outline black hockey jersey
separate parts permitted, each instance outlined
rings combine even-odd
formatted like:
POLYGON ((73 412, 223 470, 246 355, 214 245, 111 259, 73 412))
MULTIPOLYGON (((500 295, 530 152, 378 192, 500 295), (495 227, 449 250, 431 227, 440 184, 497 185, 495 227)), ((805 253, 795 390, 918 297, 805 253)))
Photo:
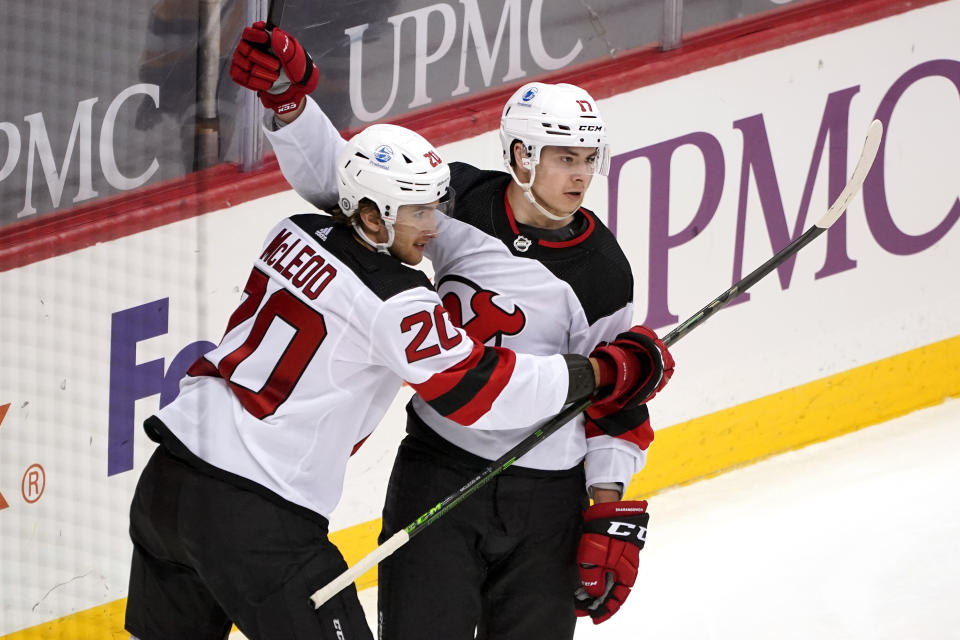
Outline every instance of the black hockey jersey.
MULTIPOLYGON (((435 269, 435 285, 453 321, 479 341, 531 354, 572 353, 588 354, 601 340, 608 340, 631 325, 633 281, 629 265, 614 237, 592 212, 581 208, 570 225, 558 230, 544 230, 517 224, 505 194, 511 177, 501 171, 482 171, 465 163, 451 163, 451 184, 459 197, 451 218, 440 222, 439 241, 428 247, 427 254, 435 269)), ((645 407, 616 415, 625 433, 619 438, 610 438, 582 417, 570 423, 520 459, 517 465, 542 469, 571 468, 585 458, 593 445, 597 445, 587 474, 590 482, 627 482, 636 468, 632 463, 653 439, 645 407), (615 475, 617 464, 609 450, 618 449, 627 454, 621 474, 615 475), (606 465, 607 476, 600 480, 593 463, 606 465)), ((466 431, 437 413, 423 400, 414 396, 412 403, 420 418, 446 440, 478 456, 493 460, 530 433, 529 425, 514 419, 508 425, 490 425, 490 430, 466 431)))

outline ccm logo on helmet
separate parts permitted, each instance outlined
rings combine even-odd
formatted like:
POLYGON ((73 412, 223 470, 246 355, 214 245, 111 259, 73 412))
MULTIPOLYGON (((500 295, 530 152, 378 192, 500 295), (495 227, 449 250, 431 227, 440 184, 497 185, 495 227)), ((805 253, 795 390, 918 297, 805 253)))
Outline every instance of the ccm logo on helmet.
POLYGON ((607 531, 607 535, 627 538, 636 536, 637 540, 644 541, 647 531, 646 527, 639 526, 635 524, 616 521, 611 521, 610 526, 607 531))
POLYGON ((603 127, 602 125, 581 125, 579 128, 580 131, 601 131, 603 127))

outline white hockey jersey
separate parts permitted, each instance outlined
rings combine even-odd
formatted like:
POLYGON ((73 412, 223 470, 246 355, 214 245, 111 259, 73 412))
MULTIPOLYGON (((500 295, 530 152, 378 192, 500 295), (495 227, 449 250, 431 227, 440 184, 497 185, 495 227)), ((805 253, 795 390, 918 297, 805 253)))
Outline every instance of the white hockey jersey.
MULTIPOLYGON (((454 323, 480 342, 531 354, 578 353, 587 356, 599 341, 609 340, 632 325, 632 276, 629 264, 612 234, 593 213, 581 208, 573 224, 554 232, 526 227, 515 222, 505 195, 511 177, 502 171, 481 171, 465 163, 452 162, 450 183, 457 195, 452 218, 441 221, 439 237, 426 248, 435 272, 435 285, 454 323)), ((615 481, 626 487, 632 475, 644 467, 647 448, 654 437, 645 407, 606 419, 616 423, 610 431, 623 433, 616 437, 606 435, 584 416, 576 418, 521 458, 516 465, 539 469, 568 469, 585 459, 587 486, 615 481)), ((285 177, 301 196, 321 208, 336 202, 335 157, 344 140, 310 97, 299 119, 275 131, 266 131, 285 177)), ((491 416, 477 424, 478 429, 465 429, 441 415, 419 397, 413 397, 413 407, 422 420, 446 440, 475 455, 494 460, 531 432, 533 423, 526 420, 523 406, 500 422, 491 416)))
POLYGON ((409 382, 436 412, 464 428, 482 421, 487 429, 519 419, 532 424, 561 410, 568 391, 569 371, 563 356, 535 357, 483 346, 451 323, 426 275, 389 256, 370 251, 355 240, 351 228, 337 225, 326 214, 302 214, 284 220, 269 233, 220 344, 191 367, 176 400, 157 412, 161 423, 193 454, 212 466, 260 485, 288 501, 328 517, 340 498, 347 459, 380 421, 404 380, 409 382))

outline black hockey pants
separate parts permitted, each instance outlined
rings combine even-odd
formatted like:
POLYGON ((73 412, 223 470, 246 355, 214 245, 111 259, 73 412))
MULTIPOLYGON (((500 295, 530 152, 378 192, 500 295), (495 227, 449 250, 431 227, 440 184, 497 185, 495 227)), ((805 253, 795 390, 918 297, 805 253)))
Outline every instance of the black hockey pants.
MULTIPOLYGON (((512 467, 421 532, 379 566, 380 640, 474 640, 568 640, 573 637, 575 618, 573 594, 578 582, 575 559, 586 500, 582 467, 556 473, 512 467)), ((381 542, 479 473, 488 462, 452 446, 430 431, 427 438, 409 434, 401 444, 390 480, 384 512, 381 542)), ((421 424, 407 430, 418 431, 428 428, 421 424)))
POLYGON ((134 546, 125 628, 142 640, 225 640, 233 621, 250 640, 293 640, 297 638, 315 638, 319 640, 373 640, 354 587, 350 586, 317 611, 308 596, 347 568, 341 554, 327 538, 327 521, 318 515, 306 516, 258 494, 200 471, 171 454, 162 445, 157 448, 141 476, 131 507, 131 535, 134 546))

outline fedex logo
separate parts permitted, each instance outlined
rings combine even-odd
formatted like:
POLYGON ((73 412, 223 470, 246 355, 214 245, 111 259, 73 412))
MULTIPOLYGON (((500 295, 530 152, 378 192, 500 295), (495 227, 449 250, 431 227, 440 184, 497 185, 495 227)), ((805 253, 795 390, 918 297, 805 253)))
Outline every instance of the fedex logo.
POLYGON ((131 470, 134 465, 134 435, 139 427, 134 423, 135 401, 160 393, 160 408, 174 401, 179 392, 179 383, 192 363, 202 355, 213 349, 216 345, 207 341, 199 341, 188 344, 174 356, 168 366, 163 358, 142 362, 137 361, 137 343, 166 334, 168 330, 169 298, 154 301, 113 313, 111 321, 108 434, 108 476, 131 470))

